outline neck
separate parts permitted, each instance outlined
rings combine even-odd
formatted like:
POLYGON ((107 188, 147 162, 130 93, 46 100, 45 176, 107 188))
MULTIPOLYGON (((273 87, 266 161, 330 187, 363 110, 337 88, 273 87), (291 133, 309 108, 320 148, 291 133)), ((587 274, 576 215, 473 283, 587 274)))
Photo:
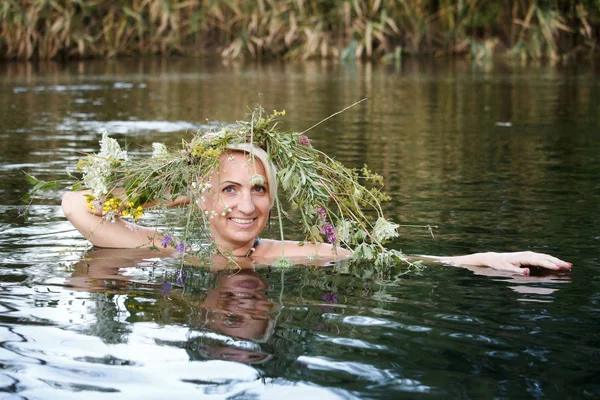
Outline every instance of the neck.
POLYGON ((258 237, 251 241, 243 244, 244 245, 237 245, 229 243, 225 244, 217 243, 217 245, 221 253, 225 255, 230 255, 234 257, 250 257, 254 252, 260 241, 258 237))

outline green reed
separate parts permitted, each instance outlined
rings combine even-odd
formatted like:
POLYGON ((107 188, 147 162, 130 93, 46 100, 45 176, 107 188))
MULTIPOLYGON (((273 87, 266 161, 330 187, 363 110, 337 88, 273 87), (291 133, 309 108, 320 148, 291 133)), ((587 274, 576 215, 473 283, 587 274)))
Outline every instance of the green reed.
POLYGON ((226 58, 271 58, 304 59, 321 57, 355 59, 399 58, 402 53, 439 55, 450 54, 467 55, 479 60, 501 53, 524 59, 546 58, 554 60, 595 52, 600 24, 600 2, 593 0, 515 0, 505 1, 467 0, 163 0, 4 0, 0 6, 0 53, 4 59, 56 59, 127 56, 157 54, 195 55, 215 52, 226 58))

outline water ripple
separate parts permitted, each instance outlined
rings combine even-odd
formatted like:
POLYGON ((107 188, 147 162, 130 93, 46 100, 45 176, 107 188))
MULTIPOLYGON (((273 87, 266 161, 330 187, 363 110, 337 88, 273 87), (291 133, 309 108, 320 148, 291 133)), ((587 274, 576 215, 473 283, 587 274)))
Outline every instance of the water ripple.
POLYGON ((299 356, 296 362, 305 367, 312 369, 347 372, 346 373, 376 382, 389 381, 394 379, 398 376, 393 372, 379 369, 372 365, 357 362, 335 361, 324 357, 310 356, 299 356))
POLYGON ((397 390, 416 392, 430 392, 433 388, 423 384, 419 381, 414 379, 405 378, 399 375, 397 371, 379 369, 372 365, 355 362, 340 362, 322 357, 300 356, 296 362, 306 368, 317 370, 343 372, 362 379, 366 379, 373 382, 377 382, 375 386, 380 386, 393 387, 397 390))
POLYGON ((190 130, 194 132, 203 129, 210 129, 207 125, 203 124, 186 122, 187 121, 93 121, 87 121, 77 120, 70 118, 65 118, 62 122, 57 125, 56 129, 60 131, 78 131, 102 133, 106 131, 112 134, 133 134, 137 133, 141 134, 149 131, 162 133, 175 132, 190 130))
POLYGON ((342 319, 343 322, 347 324, 361 326, 378 326, 389 325, 393 323, 388 320, 364 316, 347 316, 342 319))
POLYGON ((500 345, 501 344, 505 344, 502 340, 496 339, 480 334, 467 333, 457 332, 452 333, 445 333, 441 336, 447 336, 456 339, 466 339, 470 341, 475 341, 487 343, 500 345))
POLYGON ((483 320, 472 316, 461 314, 455 314, 433 313, 434 314, 427 313, 426 316, 428 316, 446 321, 458 322, 471 324, 478 325, 482 325, 486 323, 483 320))
MULTIPOLYGON (((126 82, 115 82, 111 84, 99 85, 81 84, 83 85, 58 85, 44 86, 22 87, 13 87, 13 93, 40 92, 61 92, 84 91, 91 91, 115 89, 131 89, 135 87, 134 83, 126 82)), ((144 89, 147 86, 142 83, 137 86, 144 89)))
POLYGON ((384 350, 388 349, 388 346, 374 344, 367 342, 363 340, 351 338, 340 338, 342 337, 334 338, 328 338, 324 336, 319 336, 325 341, 333 343, 337 345, 351 347, 366 349, 380 350, 384 350))

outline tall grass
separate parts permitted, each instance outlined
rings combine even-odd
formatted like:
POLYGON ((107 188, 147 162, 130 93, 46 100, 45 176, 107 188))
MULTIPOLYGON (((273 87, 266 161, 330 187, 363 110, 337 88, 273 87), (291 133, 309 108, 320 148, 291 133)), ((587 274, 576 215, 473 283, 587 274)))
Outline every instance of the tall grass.
POLYGON ((155 54, 176 54, 193 55, 216 52, 227 58, 272 58, 303 59, 321 57, 365 58, 398 57, 403 53, 418 55, 465 54, 479 59, 501 52, 525 59, 551 58, 556 59, 582 54, 594 54, 600 34, 600 2, 595 0, 509 0, 499 1, 477 0, 121 0, 3 0, 0 4, 0 57, 7 59, 54 59, 125 56, 155 54))

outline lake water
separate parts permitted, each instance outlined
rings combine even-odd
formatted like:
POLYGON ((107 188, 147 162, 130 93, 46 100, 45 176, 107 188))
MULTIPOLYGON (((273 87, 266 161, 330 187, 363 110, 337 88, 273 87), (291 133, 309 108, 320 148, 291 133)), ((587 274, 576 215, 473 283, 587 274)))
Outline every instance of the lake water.
POLYGON ((443 60, 386 65, 319 62, 295 64, 243 64, 201 60, 175 59, 0 65, 0 245, 0 397, 31 398, 279 398, 596 398, 600 397, 600 88, 597 66, 481 65, 443 60), (239 272, 187 266, 178 274, 180 262, 137 250, 92 250, 64 217, 59 206, 61 191, 47 191, 32 204, 27 221, 16 216, 28 187, 22 170, 46 180, 62 178, 84 152, 95 152, 104 130, 135 151, 146 151, 155 140, 175 145, 187 131, 246 118, 253 105, 286 111, 285 128, 299 132, 364 97, 368 100, 308 132, 314 145, 353 167, 365 163, 384 176, 392 201, 385 205, 386 214, 402 225, 437 226, 432 237, 426 228, 404 227, 393 246, 409 254, 453 255, 479 251, 531 250, 551 253, 574 264, 573 273, 556 275, 534 270, 531 277, 517 277, 492 271, 431 265, 423 272, 383 281, 367 278, 369 266, 296 267, 284 270, 262 266, 239 272))

